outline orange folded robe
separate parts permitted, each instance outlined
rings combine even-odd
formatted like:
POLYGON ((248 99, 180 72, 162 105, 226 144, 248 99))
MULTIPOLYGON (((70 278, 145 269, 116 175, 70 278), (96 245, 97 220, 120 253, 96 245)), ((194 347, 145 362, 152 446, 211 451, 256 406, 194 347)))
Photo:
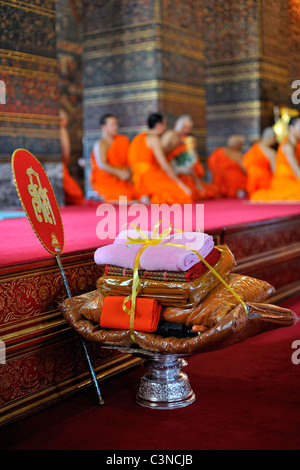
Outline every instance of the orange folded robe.
POLYGON ((226 155, 224 148, 218 148, 210 155, 207 162, 209 168, 212 173, 212 183, 217 189, 220 197, 236 198, 238 189, 246 191, 247 179, 247 175, 242 170, 238 164, 226 155))
POLYGON ((184 204, 192 202, 192 198, 174 181, 163 171, 159 165, 151 148, 149 148, 146 141, 147 133, 141 133, 134 138, 131 143, 129 149, 129 166, 131 167, 133 174, 133 182, 137 193, 141 196, 149 196, 152 204, 160 204, 167 203, 171 204, 175 203, 184 204))
POLYGON ((65 203, 68 204, 80 205, 84 203, 84 197, 83 192, 80 186, 79 185, 73 178, 70 174, 66 164, 63 164, 63 186, 65 199, 65 203))
MULTIPOLYGON (((115 176, 99 168, 96 162, 95 151, 95 146, 91 152, 91 173, 90 178, 91 186, 99 195, 103 196, 106 201, 117 201, 120 195, 126 196, 128 200, 135 199, 135 194, 133 186, 131 182, 127 180, 122 180, 115 176)), ((123 135, 117 135, 114 140, 107 153, 107 163, 114 167, 122 169, 128 167, 128 158, 129 140, 127 136, 123 135)), ((94 144, 99 146, 99 143, 94 144)))
MULTIPOLYGON (((282 142, 277 150, 275 171, 269 189, 255 191, 250 198, 253 201, 267 202, 268 201, 300 201, 300 181, 294 173, 288 161, 283 149, 284 142, 282 142)), ((300 166, 300 150, 297 145, 295 153, 300 166)))
MULTIPOLYGON (((108 296, 104 298, 100 320, 100 324, 101 328, 123 329, 126 330, 130 329, 130 315, 123 310, 123 304, 125 297, 119 296, 108 296)), ((161 309, 161 305, 153 298, 142 298, 136 297, 136 304, 134 322, 134 330, 139 331, 147 332, 151 333, 156 331, 160 317, 161 309)), ((126 305, 128 309, 130 306, 130 301, 126 305)))
POLYGON ((272 171, 270 162, 258 143, 255 143, 245 154, 243 158, 243 163, 247 171, 247 191, 249 196, 255 191, 261 189, 268 189, 270 186, 272 178, 272 171))

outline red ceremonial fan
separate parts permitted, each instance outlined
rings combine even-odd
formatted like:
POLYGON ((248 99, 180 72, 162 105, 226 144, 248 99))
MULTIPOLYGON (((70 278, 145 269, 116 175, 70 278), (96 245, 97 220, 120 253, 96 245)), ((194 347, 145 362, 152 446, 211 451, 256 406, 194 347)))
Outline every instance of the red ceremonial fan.
MULTIPOLYGON (((66 276, 59 255, 64 251, 64 230, 60 211, 52 186, 44 169, 38 160, 29 152, 23 149, 16 149, 12 156, 12 168, 15 185, 23 208, 35 233, 42 244, 48 252, 55 255, 68 297, 72 297, 66 276)), ((101 405, 104 403, 102 399, 97 380, 84 340, 80 338, 90 371, 91 377, 97 392, 98 400, 101 405)))
POLYGON ((12 156, 12 167, 15 184, 22 205, 35 233, 47 251, 55 255, 63 252, 64 246, 64 231, 60 212, 53 189, 44 169, 38 160, 29 152, 23 149, 17 149, 12 156))

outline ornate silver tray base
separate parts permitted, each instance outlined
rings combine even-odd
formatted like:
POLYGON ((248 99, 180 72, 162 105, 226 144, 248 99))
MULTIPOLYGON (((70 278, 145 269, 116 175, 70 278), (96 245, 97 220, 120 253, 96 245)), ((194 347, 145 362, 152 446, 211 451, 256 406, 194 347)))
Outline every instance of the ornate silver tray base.
POLYGON ((145 360, 143 365, 148 371, 141 379, 140 385, 136 400, 139 405, 149 408, 156 409, 174 409, 184 407, 192 404, 195 400, 195 395, 191 387, 187 374, 184 373, 180 370, 187 365, 187 361, 183 359, 186 355, 159 353, 149 351, 138 348, 111 346, 105 345, 105 347, 112 349, 116 349, 124 353, 130 353, 145 360))

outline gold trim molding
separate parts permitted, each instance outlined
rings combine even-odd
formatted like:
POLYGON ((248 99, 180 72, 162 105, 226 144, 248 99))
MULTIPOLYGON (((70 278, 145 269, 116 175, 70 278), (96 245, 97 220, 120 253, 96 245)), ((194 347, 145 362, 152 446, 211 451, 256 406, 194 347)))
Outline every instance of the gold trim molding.
POLYGON ((0 135, 16 137, 21 137, 19 136, 26 137, 55 139, 59 140, 59 130, 45 129, 39 129, 21 128, 17 128, 3 127, 1 128, 0 129, 0 135))
POLYGON ((56 13, 55 10, 55 1, 53 1, 53 5, 54 9, 53 10, 43 7, 39 5, 35 5, 29 4, 25 2, 17 0, 4 1, 0 0, 0 4, 25 10, 26 11, 40 15, 55 18, 56 13))
POLYGON ((196 95, 199 97, 205 97, 205 91, 203 87, 177 83, 163 80, 147 80, 149 81, 144 81, 125 84, 110 85, 90 88, 84 90, 84 96, 93 96, 98 94, 122 92, 126 91, 130 91, 143 90, 151 88, 160 89, 167 89, 173 91, 173 92, 188 93, 194 96, 196 95))
POLYGON ((125 103, 132 102, 140 101, 163 100, 169 100, 175 102, 184 103, 188 103, 201 106, 205 106, 205 98, 198 98, 194 96, 181 95, 174 93, 170 93, 163 91, 156 90, 149 92, 144 92, 132 93, 125 96, 115 97, 99 97, 89 98, 84 100, 84 105, 88 107, 93 107, 97 105, 101 105, 125 103))
POLYGON ((59 116, 43 115, 31 114, 19 113, 3 112, 1 113, 0 114, 0 121, 9 122, 29 123, 45 125, 59 125, 59 116))
POLYGON ((5 66, 1 65, 1 71, 2 73, 6 72, 12 75, 15 75, 29 77, 35 76, 40 77, 47 79, 58 81, 59 76, 58 72, 46 72, 28 69, 23 69, 19 67, 17 67, 5 66))
MULTIPOLYGON (((20 61, 20 60, 28 62, 32 62, 41 63, 54 66, 57 66, 57 59, 53 58, 49 58, 45 57, 22 52, 9 50, 1 49, 0 50, 0 57, 3 57, 9 59, 16 60, 20 61)), ((2 65, 1 68, 2 70, 2 65)))
POLYGON ((204 60, 204 56, 201 50, 189 49, 187 47, 178 49, 178 47, 174 44, 168 43, 163 39, 160 41, 151 41, 138 44, 126 45, 109 48, 105 50, 101 49, 85 52, 84 55, 85 59, 98 59, 104 57, 109 57, 117 55, 125 55, 138 52, 145 51, 152 51, 158 49, 166 52, 180 54, 186 57, 192 58, 200 60, 204 60))

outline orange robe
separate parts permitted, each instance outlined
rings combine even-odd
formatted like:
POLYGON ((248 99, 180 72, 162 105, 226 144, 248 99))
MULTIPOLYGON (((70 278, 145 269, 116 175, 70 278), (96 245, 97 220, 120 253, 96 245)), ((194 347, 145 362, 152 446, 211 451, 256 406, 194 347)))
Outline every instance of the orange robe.
POLYGON ((220 197, 236 198, 238 189, 246 191, 247 179, 247 175, 242 170, 238 164, 226 155, 224 148, 217 148, 209 157, 207 163, 212 175, 212 185, 217 188, 220 197))
POLYGON ((65 198, 65 203, 68 204, 80 205, 84 203, 84 197, 83 192, 80 186, 79 185, 73 178, 70 174, 68 169, 65 163, 63 165, 63 186, 65 198))
POLYGON ((129 150, 129 164, 133 173, 133 182, 136 190, 140 196, 149 196, 152 204, 160 204, 167 203, 171 204, 176 203, 183 204, 192 202, 192 197, 185 193, 186 192, 164 172, 157 161, 151 148, 149 148, 146 141, 147 133, 141 133, 132 140, 129 150))
MULTIPOLYGON (((259 190, 253 193, 250 199, 253 201, 267 202, 274 201, 300 201, 300 179, 298 179, 292 170, 283 149, 284 142, 282 142, 277 150, 275 171, 271 183, 270 188, 265 190, 259 190)), ((296 146, 295 153, 300 166, 300 151, 299 146, 296 146)))
MULTIPOLYGON (((96 161, 96 153, 99 147, 99 141, 95 143, 95 145, 91 152, 91 169, 90 180, 92 188, 107 201, 114 201, 118 200, 119 196, 126 196, 128 200, 135 199, 135 194, 133 186, 131 182, 127 180, 122 180, 115 176, 99 168, 96 161)), ((112 144, 107 152, 107 163, 114 167, 122 169, 128 167, 128 158, 129 140, 127 136, 123 135, 117 135, 114 139, 112 144)))
POLYGON ((243 158, 243 163, 247 171, 247 191, 249 196, 255 191, 261 189, 266 189, 270 186, 272 178, 272 171, 270 162, 258 143, 255 143, 245 154, 243 158))
MULTIPOLYGON (((192 190, 192 197, 193 201, 215 198, 217 193, 213 185, 201 181, 199 184, 201 184, 201 188, 198 188, 192 175, 179 174, 178 176, 181 181, 192 190)), ((186 144, 181 144, 175 148, 166 155, 166 158, 171 162, 173 158, 177 157, 186 152, 188 149, 186 144)), ((198 178, 203 178, 205 175, 205 170, 201 162, 197 159, 193 166, 194 172, 198 178)))

